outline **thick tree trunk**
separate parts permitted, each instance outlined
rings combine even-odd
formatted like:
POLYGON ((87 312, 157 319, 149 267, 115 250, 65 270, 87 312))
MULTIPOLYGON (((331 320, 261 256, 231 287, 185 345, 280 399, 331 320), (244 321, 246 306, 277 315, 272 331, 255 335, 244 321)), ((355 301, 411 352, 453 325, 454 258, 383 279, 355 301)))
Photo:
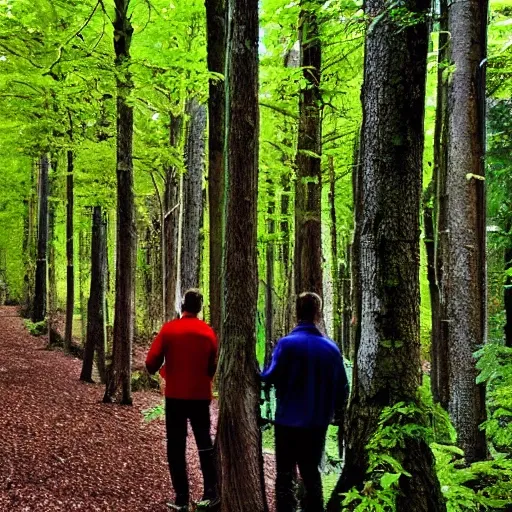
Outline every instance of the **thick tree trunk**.
POLYGON ((133 108, 127 100, 133 86, 130 72, 128 68, 130 63, 130 48, 133 29, 128 14, 129 0, 115 0, 116 12, 114 23, 114 45, 116 57, 117 87, 117 214, 116 292, 112 365, 109 369, 104 400, 109 403, 121 391, 120 404, 131 405, 131 353, 134 330, 135 260, 135 236, 132 145, 133 147, 133 108))
POLYGON ((72 150, 67 150, 67 183, 66 227, 66 243, 67 273, 66 277, 67 283, 66 306, 66 320, 64 341, 66 350, 70 350, 72 339, 73 316, 74 310, 74 230, 73 221, 74 199, 74 155, 72 150))
POLYGON ((478 427, 486 418, 484 384, 476 385, 477 371, 473 354, 486 340, 486 266, 485 249, 486 235, 484 163, 485 147, 485 70, 488 5, 487 0, 470 0, 464 3, 453 2, 448 5, 448 30, 450 34, 449 56, 454 68, 449 80, 448 93, 447 135, 446 226, 447 257, 444 261, 444 273, 448 330, 449 374, 449 412, 458 434, 458 444, 464 450, 467 462, 485 459, 487 455, 485 432, 478 427))
MULTIPOLYGON (((180 179, 179 172, 176 166, 171 166, 166 169, 166 176, 164 196, 164 240, 163 240, 165 268, 165 303, 166 317, 168 320, 176 317, 179 313, 179 309, 177 303, 177 291, 179 274, 178 270, 179 260, 179 236, 181 203, 180 190, 180 179)), ((171 147, 178 149, 181 145, 183 129, 183 115, 175 116, 171 113, 170 117, 169 138, 171 147)))
POLYGON ((431 305, 432 330, 431 335, 431 387, 434 400, 447 410, 449 400, 448 377, 449 358, 447 340, 448 323, 446 309, 446 294, 443 274, 447 248, 446 241, 447 232, 446 221, 447 137, 447 93, 448 77, 446 71, 447 47, 449 40, 447 20, 447 0, 440 0, 439 39, 437 83, 437 102, 434 141, 434 166, 431 189, 429 193, 433 194, 433 209, 430 205, 430 197, 425 198, 424 216, 425 228, 425 239, 428 267, 428 275, 431 305))
MULTIPOLYGON (((367 444, 376 429, 383 408, 400 402, 417 403, 420 380, 419 298, 419 214, 421 193, 426 62, 428 42, 427 15, 430 1, 406 1, 405 5, 417 19, 417 23, 404 25, 398 17, 390 16, 386 0, 366 0, 365 12, 373 21, 367 32, 363 92, 363 119, 361 149, 361 198, 364 208, 361 212, 360 249, 361 311, 361 335, 355 363, 352 396, 347 419, 349 424, 345 464, 341 481, 329 504, 328 511, 340 510, 338 491, 363 484, 368 467, 367 444)), ((434 460, 426 440, 406 436, 404 446, 397 445, 393 454, 412 476, 399 479, 401 492, 397 499, 396 510, 421 512, 446 510, 434 469, 434 460)))
POLYGON ((183 214, 180 262, 180 296, 182 297, 188 288, 198 288, 200 274, 201 232, 203 220, 203 180, 205 148, 206 112, 205 106, 199 104, 196 99, 192 99, 187 106, 187 112, 190 118, 188 123, 185 150, 185 157, 186 173, 183 177, 183 214))
POLYGON ((105 344, 106 340, 105 321, 106 266, 106 224, 103 218, 101 206, 95 206, 93 211, 92 222, 91 261, 91 273, 90 292, 88 304, 87 331, 87 336, 84 351, 84 356, 80 380, 92 383, 92 372, 95 349, 97 356, 97 365, 102 383, 105 379, 105 344))
POLYGON ((37 254, 35 283, 34 304, 32 310, 32 322, 40 322, 46 317, 47 299, 47 262, 48 240, 48 202, 49 180, 49 161, 47 155, 43 155, 40 160, 39 165, 40 170, 39 185, 39 207, 37 245, 37 254))
POLYGON ((321 193, 322 189, 321 168, 321 138, 322 112, 320 86, 321 76, 321 45, 316 12, 321 6, 321 2, 310 2, 302 1, 299 22, 300 63, 306 85, 300 90, 298 140, 296 163, 297 175, 295 190, 295 292, 299 294, 305 291, 316 292, 322 297, 323 293, 321 227, 321 193))
MULTIPOLYGON (((222 290, 222 261, 225 177, 224 163, 225 123, 225 92, 223 80, 209 80, 208 118, 209 134, 208 138, 209 148, 208 179, 209 227, 210 254, 209 258, 210 272, 210 322, 216 333, 220 336, 221 320, 222 290)), ((225 70, 226 40, 226 0, 206 0, 207 39, 207 58, 209 71, 224 74, 225 70)))
POLYGON ((229 0, 230 11, 227 45, 226 88, 228 92, 226 118, 226 236, 223 262, 224 280, 224 297, 222 338, 219 366, 219 417, 217 439, 220 455, 222 512, 266 512, 268 508, 265 500, 261 433, 258 425, 260 389, 257 360, 255 356, 256 338, 255 334, 258 291, 257 260, 257 197, 259 118, 258 95, 258 0, 229 0))

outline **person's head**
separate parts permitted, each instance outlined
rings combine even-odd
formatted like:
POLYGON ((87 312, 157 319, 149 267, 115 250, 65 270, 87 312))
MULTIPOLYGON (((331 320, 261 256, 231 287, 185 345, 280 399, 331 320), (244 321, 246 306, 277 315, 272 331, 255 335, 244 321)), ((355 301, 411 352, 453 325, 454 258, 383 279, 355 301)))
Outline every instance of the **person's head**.
POLYGON ((203 297, 199 289, 193 288, 186 291, 183 298, 182 305, 182 312, 186 312, 188 313, 197 315, 201 311, 203 302, 203 297))
POLYGON ((297 297, 296 304, 296 313, 298 322, 304 322, 319 323, 321 319, 322 307, 322 300, 318 294, 311 292, 303 292, 297 297))

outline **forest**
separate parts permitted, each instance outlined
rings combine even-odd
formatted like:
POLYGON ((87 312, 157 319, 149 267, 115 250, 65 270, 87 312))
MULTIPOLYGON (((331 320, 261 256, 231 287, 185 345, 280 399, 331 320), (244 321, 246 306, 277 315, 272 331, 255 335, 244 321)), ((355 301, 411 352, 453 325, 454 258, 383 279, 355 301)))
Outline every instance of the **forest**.
MULTIPOLYGON (((60 464, 58 424, 98 432, 117 417, 129 445, 162 422, 160 379, 145 372, 143 355, 164 322, 179 316, 184 291, 199 287, 205 296, 203 317, 219 336, 220 355, 215 384, 220 512, 274 512, 272 473, 274 397, 260 388, 259 372, 268 364, 276 342, 295 326, 295 295, 308 290, 323 297, 322 330, 340 346, 350 380, 350 397, 342 427, 329 427, 322 472, 326 511, 512 511, 512 0, 0 0, 0 392, 6 413, 0 429, 0 510, 79 510, 73 504, 80 495, 82 510, 157 510, 168 480, 143 508, 104 490, 101 502, 65 485, 44 502, 42 482, 29 490, 31 464, 44 452, 26 452, 33 421, 19 404, 47 386, 48 405, 71 399, 74 407, 50 420, 46 408, 37 409, 38 427, 52 423, 53 464, 60 464)), ((110 478, 105 468, 94 478, 110 478)), ((73 480, 73 467, 62 472, 73 480)))

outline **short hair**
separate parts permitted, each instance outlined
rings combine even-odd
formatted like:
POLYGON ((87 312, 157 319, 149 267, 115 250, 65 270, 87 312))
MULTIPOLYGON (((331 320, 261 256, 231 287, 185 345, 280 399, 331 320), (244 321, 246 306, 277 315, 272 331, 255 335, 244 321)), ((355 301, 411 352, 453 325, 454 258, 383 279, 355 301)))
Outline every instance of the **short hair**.
POLYGON ((203 302, 203 297, 199 289, 193 288, 186 291, 183 298, 182 305, 182 312, 186 312, 190 313, 197 314, 201 311, 203 302))
POLYGON ((298 321, 314 322, 319 319, 322 309, 322 300, 318 294, 311 292, 304 292, 297 296, 296 305, 296 312, 298 321))

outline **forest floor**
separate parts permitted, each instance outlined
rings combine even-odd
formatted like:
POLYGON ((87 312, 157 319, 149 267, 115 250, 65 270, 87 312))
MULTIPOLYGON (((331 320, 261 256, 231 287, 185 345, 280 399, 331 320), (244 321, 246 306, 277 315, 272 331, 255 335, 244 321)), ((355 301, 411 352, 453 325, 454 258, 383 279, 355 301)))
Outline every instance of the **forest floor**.
MULTIPOLYGON (((82 362, 59 351, 46 350, 47 337, 33 337, 28 333, 15 307, 0 307, 0 394, 2 410, 0 417, 0 511, 12 512, 95 511, 135 512, 144 511, 160 512, 168 510, 165 504, 173 495, 167 468, 165 452, 165 426, 162 420, 144 422, 142 411, 161 403, 161 395, 155 391, 134 392, 134 407, 126 407, 101 403, 104 387, 98 384, 85 384, 79 381, 82 362)), ((192 499, 201 498, 202 481, 194 438, 189 436, 187 452, 192 499)), ((274 501, 274 470, 273 455, 265 454, 265 465, 267 495, 272 511, 274 501)), ((216 425, 217 406, 215 401, 212 405, 212 425, 216 425)))

